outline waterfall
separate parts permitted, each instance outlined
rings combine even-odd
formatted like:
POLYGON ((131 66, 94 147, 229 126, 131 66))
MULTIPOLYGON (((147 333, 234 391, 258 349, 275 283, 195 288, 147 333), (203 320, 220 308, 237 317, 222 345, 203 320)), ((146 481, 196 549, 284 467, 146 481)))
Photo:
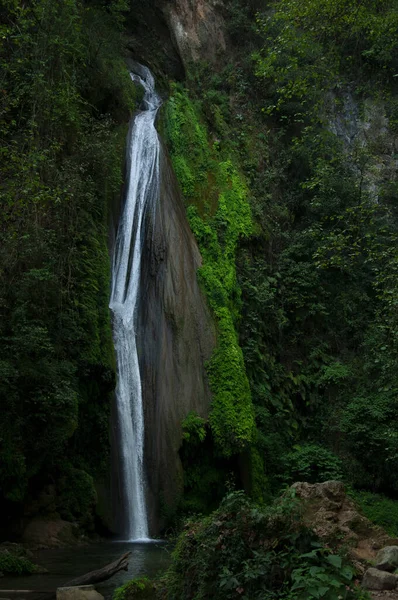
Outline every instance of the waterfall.
POLYGON ((148 524, 145 495, 145 479, 143 459, 144 445, 144 424, 142 392, 136 341, 136 313, 140 292, 141 259, 145 232, 145 216, 148 211, 154 211, 159 194, 159 162, 160 144, 155 125, 156 115, 161 102, 156 92, 153 76, 146 67, 137 66, 138 74, 131 74, 133 81, 139 82, 144 89, 143 108, 134 118, 130 131, 128 143, 128 162, 127 185, 123 208, 118 228, 113 257, 110 308, 113 315, 113 334, 117 365, 117 377, 116 398, 119 427, 121 473, 125 519, 125 537, 129 540, 148 540, 148 524))

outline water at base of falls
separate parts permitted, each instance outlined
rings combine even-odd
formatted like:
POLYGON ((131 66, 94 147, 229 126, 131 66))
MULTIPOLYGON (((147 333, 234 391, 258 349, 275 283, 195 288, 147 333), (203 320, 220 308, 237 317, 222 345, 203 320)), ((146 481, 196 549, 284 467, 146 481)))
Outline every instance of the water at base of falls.
POLYGON ((128 158, 127 189, 117 233, 113 258, 110 308, 113 315, 113 334, 117 365, 117 376, 116 399, 120 440, 119 440, 124 512, 125 522, 123 537, 127 540, 141 542, 151 541, 148 537, 148 522, 145 497, 145 479, 143 459, 144 441, 144 423, 141 382, 136 343, 136 312, 140 291, 141 256, 145 232, 145 216, 147 212, 155 209, 159 194, 159 162, 160 144, 155 125, 156 114, 161 102, 155 90, 154 79, 147 67, 139 66, 139 74, 131 74, 132 79, 144 87, 143 110, 135 116, 129 135, 128 146, 128 158))

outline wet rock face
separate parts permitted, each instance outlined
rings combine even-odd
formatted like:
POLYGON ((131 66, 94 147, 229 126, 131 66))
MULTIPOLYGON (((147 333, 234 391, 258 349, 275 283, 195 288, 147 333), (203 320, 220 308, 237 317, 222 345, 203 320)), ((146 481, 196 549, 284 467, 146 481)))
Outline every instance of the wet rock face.
POLYGON ((201 257, 186 217, 185 209, 175 177, 167 158, 163 152, 161 167, 161 182, 160 205, 155 215, 147 215, 146 238, 141 275, 141 299, 138 311, 137 343, 141 372, 145 427, 145 443, 144 452, 148 489, 148 511, 151 534, 155 535, 164 524, 159 515, 174 508, 182 491, 182 469, 178 453, 182 438, 181 423, 191 410, 203 417, 207 416, 211 398, 204 364, 210 357, 215 344, 215 328, 205 300, 197 282, 197 270, 201 263, 201 257))
POLYGON ((225 23, 222 14, 223 2, 219 0, 169 0, 163 4, 163 12, 183 62, 186 66, 190 61, 206 60, 212 63, 216 62, 218 57, 226 50, 226 42, 225 23))

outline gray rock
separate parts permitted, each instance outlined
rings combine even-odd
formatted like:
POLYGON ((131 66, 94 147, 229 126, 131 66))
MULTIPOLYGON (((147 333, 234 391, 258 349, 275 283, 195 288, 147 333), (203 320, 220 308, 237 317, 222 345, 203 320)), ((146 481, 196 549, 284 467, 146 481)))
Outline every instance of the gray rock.
POLYGON ((397 577, 390 573, 373 568, 369 568, 366 572, 363 579, 362 583, 362 587, 369 590, 392 590, 396 588, 397 582, 397 577))
POLYGON ((101 594, 96 591, 93 585, 81 585, 83 586, 63 587, 57 588, 56 597, 57 600, 104 600, 104 598, 101 594))
POLYGON ((376 568, 382 571, 393 572, 398 566, 398 546, 386 546, 379 551, 376 557, 376 568))

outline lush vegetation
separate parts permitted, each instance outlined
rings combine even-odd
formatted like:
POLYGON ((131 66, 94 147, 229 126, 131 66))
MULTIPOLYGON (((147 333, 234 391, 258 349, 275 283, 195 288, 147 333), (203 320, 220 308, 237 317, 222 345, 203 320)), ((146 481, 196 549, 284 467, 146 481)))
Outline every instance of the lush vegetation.
POLYGON ((164 578, 166 593, 164 597, 171 600, 203 600, 212 597, 218 600, 240 598, 247 600, 282 598, 300 600, 315 598, 335 599, 339 596, 347 599, 362 597, 354 585, 354 573, 341 556, 325 549, 303 524, 300 513, 300 506, 293 496, 286 495, 266 509, 261 510, 258 506, 250 503, 243 493, 233 493, 225 497, 218 510, 204 520, 188 522, 178 541, 173 557, 172 565, 164 578))
MULTIPOLYGON (((198 62, 187 66, 185 82, 168 81, 169 95, 161 117, 162 130, 186 204, 187 216, 204 261, 197 275, 217 326, 217 345, 206 368, 213 398, 208 421, 190 413, 184 421, 180 454, 184 472, 185 497, 179 508, 184 513, 214 513, 190 521, 179 539, 169 571, 160 584, 136 579, 116 592, 116 600, 157 595, 171 600, 217 598, 359 598, 351 571, 341 556, 322 546, 304 526, 296 503, 290 497, 271 503, 280 488, 298 479, 314 482, 344 478, 367 517, 397 534, 398 404, 397 251, 398 15, 398 0, 275 0, 271 2, 232 0, 224 5, 231 48, 214 66, 198 62), (233 488, 245 488, 251 500, 239 492, 222 497, 233 488)), ((125 128, 138 99, 122 58, 123 18, 130 4, 121 0, 68 0, 64 2, 5 0, 0 9, 0 167, 1 171, 0 276, 0 509, 15 518, 49 485, 55 489, 50 511, 92 529, 96 481, 108 471, 109 404, 114 384, 114 365, 108 308, 109 262, 107 243, 109 210, 121 191, 125 128)), ((30 569, 24 558, 1 555, 0 570, 30 569)), ((143 1, 140 14, 152 3, 143 1)), ((158 69, 163 82, 169 74, 158 69)))
POLYGON ((292 495, 287 494, 264 510, 249 501, 241 491, 226 496, 218 509, 208 517, 187 522, 174 551, 171 565, 166 574, 150 586, 146 580, 139 588, 133 579, 131 586, 134 595, 129 595, 130 583, 115 591, 114 600, 124 600, 149 597, 164 600, 205 600, 212 597, 218 600, 235 599, 258 600, 308 600, 322 598, 326 600, 349 599, 366 600, 369 596, 357 586, 354 570, 350 567, 344 555, 323 546, 303 523, 300 511, 300 505, 292 495))
POLYGON ((101 477, 108 468, 108 420, 110 395, 114 385, 114 365, 108 307, 109 271, 108 236, 108 214, 112 201, 121 193, 124 141, 129 115, 135 104, 135 92, 123 60, 120 32, 122 2, 37 0, 27 3, 9 0, 0 7, 0 62, 1 66, 0 105, 1 167, 0 283, 0 507, 14 514, 45 485, 56 483, 58 497, 57 507, 61 515, 90 527, 91 510, 95 500, 93 477, 101 477))
POLYGON ((141 577, 130 580, 122 586, 116 589, 113 596, 113 600, 129 600, 150 598, 154 598, 155 585, 146 577, 141 577))
MULTIPOLYGON (((397 3, 354 2, 343 0, 334 3, 275 1, 271 15, 256 18, 262 45, 253 55, 259 106, 269 129, 267 147, 280 157, 275 161, 269 156, 264 172, 253 177, 256 211, 261 217, 262 230, 252 246, 242 249, 240 270, 244 303, 242 343, 259 419, 266 421, 265 411, 293 426, 289 439, 321 444, 340 456, 346 479, 357 486, 395 492, 396 420, 395 330, 391 309, 396 251, 396 214, 397 184, 381 154, 389 152, 396 129, 396 57, 397 3), (389 120, 390 132, 374 116, 380 110, 389 120), (351 142, 347 142, 349 127, 354 128, 351 142), (364 135, 360 128, 369 127, 370 135, 364 135), (339 129, 337 113, 345 124, 339 129), (267 320, 260 318, 266 308, 267 320)), ((270 456, 270 470, 279 469, 278 459, 264 435, 259 442, 270 456)))
POLYGON ((187 212, 191 227, 198 241, 204 263, 198 275, 218 323, 218 344, 208 367, 211 388, 213 393, 213 401, 210 424, 218 452, 226 456, 242 451, 253 438, 254 428, 250 388, 245 371, 242 352, 239 346, 235 325, 239 313, 240 293, 236 278, 236 252, 239 239, 250 234, 252 230, 252 221, 245 183, 232 160, 225 156, 215 142, 211 148, 207 132, 185 90, 174 86, 166 108, 166 133, 176 173, 189 206, 187 212))
POLYGON ((11 550, 5 549, 0 549, 0 573, 7 575, 11 574, 14 575, 28 575, 38 572, 38 567, 30 559, 26 557, 26 551, 18 547, 11 550))
POLYGON ((245 457, 245 468, 251 470, 251 482, 244 484, 259 501, 270 496, 284 484, 299 478, 314 482, 334 478, 344 479, 358 488, 396 494, 397 426, 396 280, 397 198, 394 140, 397 128, 397 3, 393 0, 384 2, 339 0, 333 2, 278 0, 258 12, 239 0, 229 4, 229 26, 231 38, 239 41, 239 51, 228 54, 229 61, 218 73, 199 63, 190 69, 186 91, 173 87, 166 115, 166 129, 173 162, 188 204, 188 216, 202 253, 204 263, 199 276, 219 323, 219 342, 208 370, 215 397, 208 423, 217 445, 245 457), (219 174, 227 160, 234 168, 250 210, 250 220, 244 228, 233 197, 225 208, 219 174), (229 445, 220 425, 233 432, 240 402, 245 398, 245 415, 255 413, 256 428, 243 446, 229 445), (224 343, 224 323, 219 309, 230 311, 245 362, 237 364, 224 343), (222 383, 225 372, 238 396, 234 413, 217 386, 222 383), (228 261, 232 278, 225 279, 224 261, 228 261), (240 388, 235 385, 234 373, 239 372, 240 388), (249 381, 249 395, 241 386, 249 381))

